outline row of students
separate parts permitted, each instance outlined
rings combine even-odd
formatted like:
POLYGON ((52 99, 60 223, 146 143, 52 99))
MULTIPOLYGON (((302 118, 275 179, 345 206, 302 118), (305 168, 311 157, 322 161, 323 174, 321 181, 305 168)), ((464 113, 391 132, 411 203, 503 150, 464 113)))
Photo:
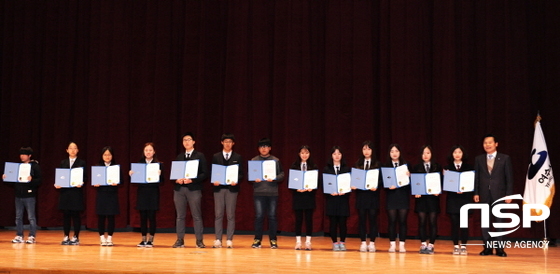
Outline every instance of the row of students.
MULTIPOLYGON (((180 179, 176 181, 174 196, 177 213, 177 240, 173 247, 184 247, 184 221, 187 203, 191 208, 195 225, 196 247, 205 248, 202 238, 202 222, 200 206, 201 192, 201 184, 207 176, 204 154, 194 150, 194 134, 188 133, 183 136, 183 143, 186 152, 178 155, 177 160, 200 159, 198 179, 180 179)), ((264 218, 268 216, 270 244, 271 248, 277 248, 276 227, 276 208, 278 197, 278 183, 282 181, 284 176, 279 159, 271 155, 271 141, 267 137, 258 142, 259 155, 252 160, 275 160, 277 164, 277 177, 273 180, 264 180, 258 179, 253 182, 255 211, 255 238, 252 248, 261 248, 264 218)), ((356 205, 359 215, 360 251, 376 252, 375 239, 378 231, 377 218, 379 207, 379 193, 376 188, 368 190, 356 190, 356 205)), ((239 185, 235 183, 228 185, 222 185, 214 181, 214 189, 216 238, 212 247, 222 247, 223 222, 224 210, 227 214, 227 247, 233 247, 233 235, 235 228, 235 209, 239 185)), ((405 243, 407 232, 407 219, 409 204, 410 186, 398 188, 392 187, 387 191, 387 210, 389 221, 390 252, 396 252, 396 224, 399 224, 399 252, 405 252, 405 243)), ((156 213, 159 208, 159 184, 139 184, 138 188, 136 209, 140 211, 142 239, 138 247, 152 247, 156 228, 156 213)), ((78 245, 81 224, 80 212, 84 210, 81 185, 75 188, 60 188, 59 209, 63 211, 64 219, 64 234, 63 245, 78 245), (74 225, 74 235, 70 239, 70 231, 72 221, 74 225)), ((116 184, 105 186, 97 185, 96 212, 98 214, 100 242, 102 246, 113 246, 112 237, 115 226, 115 215, 120 214, 116 184)), ((315 190, 293 190, 293 209, 295 213, 296 249, 311 250, 312 217, 315 206, 315 190), (303 220, 305 216, 306 232, 305 246, 301 242, 303 220)), ((439 211, 439 198, 435 195, 417 195, 415 201, 415 209, 419 218, 419 232, 422 244, 419 253, 433 254, 435 239, 437 232, 437 215, 439 211), (429 237, 425 231, 426 223, 430 224, 429 237)), ((326 213, 330 221, 330 230, 334 251, 346 251, 345 241, 347 234, 346 220, 350 214, 349 195, 334 193, 326 196, 326 213)), ((452 222, 452 236, 455 247, 452 254, 465 254, 468 235, 467 229, 459 229, 459 208, 472 200, 472 193, 449 193, 447 203, 452 222), (462 246, 457 245, 460 233, 462 246)), ((235 139, 232 134, 224 134, 221 139, 223 150, 213 155, 212 163, 223 165, 242 165, 243 161, 240 155, 232 151, 235 139)), ((329 174, 340 174, 350 172, 339 146, 334 146, 331 151, 331 156, 323 172, 329 174)), ((371 141, 367 141, 362 144, 362 154, 353 167, 361 169, 374 169, 382 166, 376 158, 371 141)), ((432 160, 432 148, 426 145, 422 150, 422 162, 412 168, 412 172, 441 172, 441 167, 432 160)), ((307 146, 301 146, 296 161, 291 165, 291 169, 308 170, 318 169, 311 157, 311 149, 307 146)), ((78 148, 72 141, 67 148, 68 158, 61 161, 60 168, 85 167, 85 161, 77 158, 78 148)), ((445 167, 446 170, 465 171, 473 168, 467 164, 463 164, 464 149, 459 145, 452 149, 453 164, 445 167)), ((390 144, 389 161, 383 166, 397 167, 408 163, 401 157, 399 144, 390 144)), ((145 143, 143 150, 143 155, 139 162, 145 163, 160 163, 160 179, 162 183, 161 164, 156 157, 154 143, 145 143)), ((108 166, 116 164, 111 147, 104 147, 101 152, 101 159, 98 164, 108 166)), ((27 207, 32 229, 27 242, 35 242, 34 207, 27 207)), ((32 154, 23 148, 20 152, 23 162, 29 162, 32 154)), ((14 242, 22 242, 23 233, 18 230, 14 242)), ((40 170, 32 173, 35 183, 39 180, 40 170)), ((243 179, 243 168, 239 167, 239 182, 243 179)), ((20 214, 16 214, 16 224, 21 222, 20 214)), ((36 188, 38 183, 28 185, 36 188)), ((38 169, 38 164, 34 164, 34 170, 38 169)))

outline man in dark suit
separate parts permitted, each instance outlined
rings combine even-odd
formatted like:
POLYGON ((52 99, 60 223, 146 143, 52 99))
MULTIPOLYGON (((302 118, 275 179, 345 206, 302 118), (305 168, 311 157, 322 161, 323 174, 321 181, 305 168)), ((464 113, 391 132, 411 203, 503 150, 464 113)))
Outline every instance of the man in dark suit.
MULTIPOLYGON (((492 203, 501 198, 513 194, 513 175, 511 159, 508 155, 497 152, 498 142, 494 135, 488 133, 483 140, 483 147, 486 153, 476 157, 475 162, 475 190, 474 201, 484 203, 492 206, 492 203)), ((491 239, 489 232, 489 228, 482 228, 482 235, 485 245, 484 250, 479 254, 484 256, 493 254, 493 250, 488 243, 491 239)), ((502 248, 496 248, 496 256, 506 257, 507 255, 502 248)), ((498 241, 502 241, 502 236, 494 238, 498 241)), ((505 203, 511 203, 511 199, 507 199, 505 203)), ((503 231, 499 228, 496 228, 497 231, 503 231)), ((498 217, 496 221, 500 220, 498 217)))
POLYGON ((221 138, 221 143, 223 147, 222 151, 213 155, 212 164, 224 166, 238 165, 238 177, 236 182, 225 182, 225 185, 218 181, 213 181, 214 187, 215 217, 215 233, 216 239, 213 245, 214 248, 218 248, 222 247, 223 224, 224 210, 227 215, 227 240, 226 244, 228 249, 233 247, 232 241, 235 228, 235 215, 237 198, 239 190, 239 183, 243 178, 243 161, 241 155, 232 151, 235 143, 235 138, 233 134, 223 134, 221 138))

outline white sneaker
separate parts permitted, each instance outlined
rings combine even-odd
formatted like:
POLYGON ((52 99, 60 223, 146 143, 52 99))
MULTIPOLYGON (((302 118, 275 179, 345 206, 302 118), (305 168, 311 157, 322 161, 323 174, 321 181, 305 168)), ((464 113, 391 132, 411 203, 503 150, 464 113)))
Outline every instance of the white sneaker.
POLYGON ((360 252, 367 252, 367 246, 366 242, 362 242, 359 249, 360 252))
POLYGON ((376 252, 376 247, 374 242, 370 242, 367 248, 367 251, 370 252, 376 252))
POLYGON ((312 250, 312 247, 311 242, 307 241, 306 240, 305 246, 305 250, 310 251, 312 250))
POLYGON ((215 248, 221 248, 222 246, 221 240, 217 239, 214 241, 214 242, 212 247, 215 248))
POLYGON ((101 246, 105 246, 107 245, 107 241, 104 235, 101 235, 100 238, 100 244, 101 246))
POLYGON ((107 235, 106 246, 113 246, 112 238, 113 237, 109 235, 108 237, 107 235))
POLYGON ((301 250, 302 246, 301 242, 296 242, 295 249, 296 250, 301 250))
POLYGON ((27 244, 35 244, 36 242, 36 240, 34 236, 29 236, 26 241, 27 244))
POLYGON ((393 253, 396 251, 396 246, 395 242, 390 242, 390 246, 388 250, 388 252, 393 253))
POLYGON ((406 252, 405 246, 405 242, 402 242, 402 240, 399 244, 399 252, 403 253, 406 252))
POLYGON ((233 245, 232 240, 227 240, 226 243, 227 248, 233 248, 233 245))
POLYGON ((24 241, 22 236, 16 236, 12 241, 12 243, 23 243, 24 241))

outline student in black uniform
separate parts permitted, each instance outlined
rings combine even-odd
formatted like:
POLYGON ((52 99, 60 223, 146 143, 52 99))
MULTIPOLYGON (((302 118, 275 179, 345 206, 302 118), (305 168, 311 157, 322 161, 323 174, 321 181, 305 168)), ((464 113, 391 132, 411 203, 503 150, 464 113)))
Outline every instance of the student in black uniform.
MULTIPOLYGON (((97 189, 96 202, 96 213, 98 216, 98 226, 100 238, 100 246, 113 246, 112 238, 115 227, 115 215, 121 214, 120 213, 118 194, 117 188, 118 184, 116 182, 109 185, 102 186, 98 185, 93 185, 97 189), (107 227, 104 225, 107 219, 107 227), (105 236, 105 231, 107 231, 107 236, 105 236)), ((98 164, 100 166, 109 166, 116 165, 113 155, 113 149, 109 146, 107 146, 102 149, 102 156, 98 164)))
MULTIPOLYGON (((375 242, 378 231, 377 219, 379 207, 379 193, 375 187, 368 190, 364 190, 356 189, 356 205, 359 215, 359 233, 361 241, 360 252, 376 252, 375 242), (368 220, 369 222, 369 233, 370 241, 369 246, 367 243, 368 229, 368 220)), ((371 169, 377 169, 381 166, 374 153, 372 141, 365 141, 362 145, 362 154, 359 159, 355 164, 354 167, 358 169, 370 170, 371 169)))
MULTIPOLYGON (((411 194, 410 185, 408 185, 401 187, 392 186, 389 188, 385 188, 386 192, 386 205, 388 217, 388 229, 390 242, 390 246, 388 252, 396 252, 396 235, 397 237, 396 225, 397 219, 399 223, 399 252, 406 252, 405 244, 407 233, 407 220, 411 194)), ((389 146, 388 159, 384 167, 397 167, 408 163, 403 158, 401 154, 401 147, 397 144, 392 144, 389 146)))
MULTIPOLYGON (((142 240, 137 246, 151 248, 154 244, 154 238, 156 231, 156 213, 159 208, 159 200, 160 192, 159 188, 163 181, 163 177, 161 174, 162 164, 157 157, 154 143, 149 142, 144 145, 143 151, 143 155, 139 162, 148 164, 153 163, 159 163, 160 167, 159 173, 160 178, 158 183, 154 183, 138 184, 136 209, 140 211, 141 222, 140 220, 142 240), (149 231, 149 237, 147 235, 149 231)), ((132 175, 133 171, 129 171, 129 175, 132 175)))
MULTIPOLYGON (((332 193, 330 194, 326 194, 326 214, 329 218, 330 224, 330 233, 333 244, 333 251, 346 251, 345 241, 347 234, 347 219, 350 214, 349 203, 349 193, 332 193), (340 241, 338 241, 337 234, 337 228, 340 236, 340 241)), ((328 160, 328 162, 323 171, 326 174, 333 174, 337 175, 345 173, 348 173, 352 170, 346 165, 341 148, 338 146, 334 146, 331 150, 331 156, 328 160)))
MULTIPOLYGON (((55 188, 60 189, 59 205, 59 209, 63 211, 63 223, 64 237, 61 243, 63 245, 79 245, 79 235, 81 227, 81 212, 85 209, 83 201, 83 182, 75 187, 65 188, 55 185, 55 188), (74 228, 74 234, 72 238, 69 237, 71 222, 73 222, 74 228)), ((69 156, 67 159, 62 160, 59 168, 73 168, 84 167, 83 175, 83 181, 86 181, 87 175, 86 162, 83 160, 76 157, 79 151, 77 144, 73 142, 70 142, 66 150, 69 156)))
POLYGON ((216 153, 213 155, 212 164, 216 164, 224 166, 238 165, 238 178, 237 182, 233 182, 228 185, 222 185, 218 182, 213 182, 214 186, 215 231, 216 240, 214 241, 213 248, 222 248, 223 224, 224 213, 227 213, 227 229, 226 234, 227 239, 226 244, 227 248, 233 248, 233 239, 235 228, 235 216, 237 199, 240 188, 239 184, 243 179, 243 160, 240 154, 233 151, 233 147, 235 143, 235 138, 233 134, 223 134, 221 138, 221 143, 223 148, 221 152, 216 153))
MULTIPOLYGON (((446 211, 449 215, 451 220, 451 225, 452 239, 454 246, 452 254, 455 255, 467 255, 466 245, 468 241, 469 232, 468 228, 460 228, 460 208, 464 205, 473 202, 473 192, 447 192, 446 203, 446 211), (459 246, 459 238, 461 241, 461 246, 459 246)), ((466 162, 468 158, 465 149, 460 145, 456 145, 452 147, 448 160, 449 164, 443 168, 446 172, 447 170, 461 172, 474 170, 474 167, 466 162)))
MULTIPOLYGON (((418 226, 421 245, 419 252, 421 254, 434 254, 434 246, 437 235, 437 216, 440 211, 440 204, 439 194, 432 195, 415 195, 415 211, 418 215, 419 226, 418 226), (428 236, 426 234, 426 222, 429 218, 429 243, 427 243, 428 236)), ((417 173, 424 173, 441 172, 441 166, 435 162, 432 152, 432 148, 428 145, 422 146, 420 151, 421 155, 421 162, 413 167, 412 172, 417 173)))
MULTIPOLYGON (((316 189, 306 189, 300 190, 290 189, 293 195, 292 198, 292 206, 295 213, 295 224, 296 242, 295 249, 298 250, 302 249, 302 244, 301 240, 303 219, 305 214, 306 239, 305 244, 305 250, 311 250, 311 240, 313 229, 313 213, 316 206, 316 189)), ((309 145, 302 145, 299 150, 298 156, 295 161, 291 166, 290 169, 305 171, 314 170, 318 169, 311 157, 309 145)))

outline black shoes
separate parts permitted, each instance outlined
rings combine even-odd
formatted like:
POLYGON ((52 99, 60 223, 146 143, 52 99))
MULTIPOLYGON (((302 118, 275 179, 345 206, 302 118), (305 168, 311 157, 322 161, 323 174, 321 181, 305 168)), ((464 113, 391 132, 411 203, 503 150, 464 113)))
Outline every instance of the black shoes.
POLYGON ((489 248, 484 248, 483 251, 482 251, 478 254, 482 256, 493 255, 493 249, 489 248))
POLYGON ((499 248, 501 249, 496 249, 496 256, 505 257, 507 257, 507 254, 503 249, 499 248))

